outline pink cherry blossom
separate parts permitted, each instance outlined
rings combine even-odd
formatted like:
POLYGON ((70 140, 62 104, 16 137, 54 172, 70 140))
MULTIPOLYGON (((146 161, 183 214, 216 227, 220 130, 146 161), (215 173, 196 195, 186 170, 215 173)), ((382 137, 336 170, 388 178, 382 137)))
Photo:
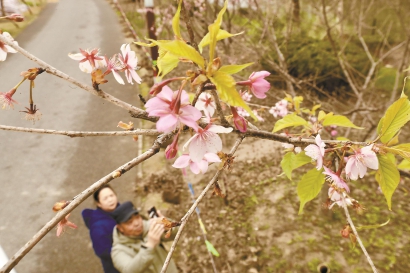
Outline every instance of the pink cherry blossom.
POLYGON ((197 133, 186 142, 183 148, 185 150, 189 145, 189 155, 191 160, 196 163, 199 163, 203 158, 206 153, 216 153, 222 150, 222 142, 221 138, 216 133, 228 133, 232 132, 233 128, 227 128, 218 125, 208 124, 203 130, 200 126, 196 131, 197 133))
POLYGON ((107 65, 107 69, 104 73, 104 75, 107 75, 112 72, 114 77, 118 83, 123 84, 124 86, 124 82, 118 72, 120 72, 124 70, 125 68, 125 64, 120 60, 119 59, 117 54, 115 54, 112 58, 108 59, 105 56, 105 58, 107 65))
POLYGON ((348 197, 346 193, 344 192, 340 192, 335 188, 331 186, 329 189, 328 193, 329 199, 333 202, 329 207, 329 209, 333 209, 331 208, 336 204, 340 207, 344 206, 343 205, 343 201, 342 194, 345 198, 345 201, 347 206, 352 206, 353 204, 352 199, 348 197))
POLYGON ((121 47, 121 51, 122 55, 118 55, 120 59, 125 66, 125 70, 124 68, 125 73, 128 83, 133 84, 133 80, 138 83, 141 84, 141 80, 140 76, 136 73, 135 69, 137 68, 138 60, 135 52, 131 50, 130 45, 131 44, 123 44, 121 47))
POLYGON ((16 92, 16 88, 13 88, 13 89, 6 93, 4 93, 0 92, 0 104, 3 104, 2 109, 10 109, 14 108, 14 103, 19 103, 13 99, 12 98, 12 97, 15 93, 16 92))
POLYGON ((70 227, 70 228, 74 229, 78 228, 76 227, 78 226, 68 220, 68 216, 69 218, 70 214, 68 214, 58 223, 57 228, 57 237, 59 237, 63 232, 66 227, 70 227))
POLYGON ((266 77, 270 75, 270 73, 266 71, 260 71, 258 72, 254 72, 250 75, 249 80, 240 82, 237 82, 237 85, 246 86, 248 86, 251 91, 255 96, 256 97, 261 99, 266 98, 266 94, 265 94, 270 88, 270 83, 264 79, 266 77))
POLYGON ((305 150, 307 156, 311 157, 312 159, 316 161, 317 165, 317 169, 319 170, 322 168, 323 164, 323 159, 325 152, 325 148, 324 150, 325 144, 326 143, 323 143, 319 134, 318 134, 315 139, 316 145, 315 144, 311 144, 307 146, 304 150, 305 150))
MULTIPOLYGON (((5 43, 0 42, 0 61, 5 61, 7 57, 7 53, 17 53, 17 51, 8 45, 4 44, 5 43)), ((1 35, 5 38, 11 42, 16 45, 18 45, 18 44, 12 37, 8 32, 3 32, 2 35, 0 30, 0 35, 1 35)))
POLYGON ((191 159, 189 154, 184 154, 182 155, 178 158, 177 159, 172 166, 176 168, 185 168, 189 166, 190 166, 191 171, 195 174, 204 173, 208 170, 208 163, 215 162, 221 162, 221 161, 217 154, 210 153, 206 153, 203 158, 203 159, 198 162, 193 162, 191 159))
POLYGON ((326 167, 324 167, 325 172, 324 170, 323 175, 324 173, 327 177, 327 180, 335 187, 339 189, 343 189, 347 191, 345 192, 350 192, 350 190, 347 184, 338 174, 333 172, 333 171, 326 167))
POLYGON ((100 49, 96 48, 92 50, 84 50, 80 48, 80 53, 71 54, 73 53, 68 54, 68 55, 71 59, 79 61, 79 66, 80 70, 86 73, 90 73, 96 69, 108 66, 106 60, 103 56, 99 56, 99 50, 100 49))
POLYGON ((146 104, 146 110, 149 114, 149 116, 156 116, 160 118, 156 124, 157 131, 169 133, 174 130, 182 123, 196 130, 198 129, 197 121, 201 118, 202 114, 199 110, 189 104, 189 95, 183 90, 173 92, 168 86, 164 86, 161 92, 155 97, 149 100, 146 104))
POLYGON ((345 170, 348 177, 352 180, 356 180, 360 177, 362 179, 367 172, 367 168, 374 169, 372 170, 377 170, 379 166, 378 165, 378 160, 376 154, 372 149, 373 145, 374 144, 367 146, 355 151, 355 154, 349 157, 347 161, 345 170))
POLYGON ((197 102, 196 101, 195 107, 199 110, 201 110, 205 112, 205 114, 206 116, 208 112, 209 113, 209 117, 212 117, 215 111, 216 107, 216 105, 211 95, 205 92, 204 92, 200 94, 200 95, 197 102))
POLYGON ((288 106, 288 101, 284 99, 275 104, 275 106, 270 108, 269 113, 271 113, 276 119, 279 115, 279 117, 283 117, 287 115, 288 113, 287 104, 288 106))

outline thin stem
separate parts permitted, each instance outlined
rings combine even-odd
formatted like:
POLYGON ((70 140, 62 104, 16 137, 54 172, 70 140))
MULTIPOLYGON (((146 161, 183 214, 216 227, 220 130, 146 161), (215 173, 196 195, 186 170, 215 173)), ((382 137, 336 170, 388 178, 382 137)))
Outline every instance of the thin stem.
POLYGON ((74 197, 70 204, 58 213, 38 232, 0 269, 0 273, 9 273, 27 253, 70 212, 72 211, 102 186, 113 180, 118 176, 112 175, 118 172, 122 174, 130 170, 137 165, 159 152, 161 145, 167 141, 173 134, 163 134, 156 140, 151 148, 144 153, 121 166, 109 174, 97 181, 78 195, 74 197))
MULTIPOLYGON (((205 188, 198 197, 194 203, 185 215, 181 220, 182 223, 173 242, 173 243, 164 263, 164 264, 160 273, 165 273, 174 251, 184 228, 189 219, 189 218, 195 210, 199 203, 212 186, 218 179, 220 175, 222 172, 222 170, 218 170, 215 174, 214 176, 205 188)), ((241 143, 243 139, 243 137, 239 137, 236 141, 231 150, 229 154, 229 155, 233 155, 241 143)))
POLYGON ((29 100, 29 104, 31 105, 35 104, 33 102, 32 94, 33 84, 34 86, 34 81, 30 81, 30 93, 29 100))
POLYGON ((358 242, 369 263, 372 268, 374 273, 376 273, 378 272, 371 258, 363 244, 358 234, 353 222, 351 218, 346 204, 344 195, 342 194, 343 206, 346 216, 348 222, 353 231, 354 235, 355 235, 358 242))
POLYGON ((224 126, 230 126, 230 124, 226 119, 223 113, 223 112, 219 98, 217 93, 215 89, 213 89, 209 92, 211 92, 215 102, 216 106, 216 110, 220 118, 221 124, 224 126))
POLYGON ((155 122, 159 119, 156 117, 149 117, 147 112, 141 109, 127 103, 109 94, 102 91, 102 90, 97 92, 93 87, 81 83, 75 79, 68 75, 60 71, 18 46, 8 40, 2 35, 0 35, 0 41, 16 50, 24 56, 40 65, 40 66, 46 70, 46 72, 61 78, 83 89, 88 92, 124 109, 128 110, 131 116, 155 122))
POLYGON ((109 132, 105 131, 98 132, 76 131, 63 131, 44 129, 39 129, 20 127, 8 126, 4 125, 0 125, 0 130, 14 131, 32 133, 46 134, 63 135, 71 137, 80 137, 103 136, 124 136, 141 135, 145 135, 156 136, 162 134, 156 130, 150 129, 137 129, 130 131, 113 131, 109 132))

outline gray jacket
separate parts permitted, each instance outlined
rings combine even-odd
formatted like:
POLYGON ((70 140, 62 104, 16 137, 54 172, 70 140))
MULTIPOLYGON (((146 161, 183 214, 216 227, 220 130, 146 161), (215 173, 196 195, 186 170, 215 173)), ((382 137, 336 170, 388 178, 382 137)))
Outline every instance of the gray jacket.
MULTIPOLYGON (((143 220, 143 234, 139 236, 133 237, 125 236, 115 228, 113 232, 113 246, 111 252, 111 256, 115 267, 122 273, 160 273, 166 258, 167 252, 161 244, 158 245, 151 249, 152 248, 141 247, 146 241, 149 228, 149 221, 143 220)), ((175 263, 171 259, 166 272, 169 273, 178 273, 175 263)), ((170 238, 166 239, 162 236, 161 241, 171 240, 175 237, 177 229, 174 228, 170 238)))

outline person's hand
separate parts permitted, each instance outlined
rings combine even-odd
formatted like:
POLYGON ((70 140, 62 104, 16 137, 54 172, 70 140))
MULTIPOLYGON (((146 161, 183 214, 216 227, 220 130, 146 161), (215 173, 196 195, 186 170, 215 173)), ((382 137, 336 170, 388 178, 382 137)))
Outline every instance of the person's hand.
POLYGON ((147 241, 146 246, 149 248, 153 248, 160 243, 160 241, 161 237, 164 232, 164 225, 155 221, 150 221, 150 227, 147 236, 147 241))

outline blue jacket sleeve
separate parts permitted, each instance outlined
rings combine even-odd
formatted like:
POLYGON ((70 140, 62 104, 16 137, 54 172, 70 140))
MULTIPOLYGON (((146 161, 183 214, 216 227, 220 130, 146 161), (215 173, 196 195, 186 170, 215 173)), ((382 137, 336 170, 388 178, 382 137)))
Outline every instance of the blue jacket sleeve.
POLYGON ((98 226, 100 227, 92 228, 90 231, 90 235, 92 242, 95 254, 101 258, 108 258, 112 257, 110 255, 113 241, 112 236, 112 232, 113 228, 111 229, 107 226, 98 226))

